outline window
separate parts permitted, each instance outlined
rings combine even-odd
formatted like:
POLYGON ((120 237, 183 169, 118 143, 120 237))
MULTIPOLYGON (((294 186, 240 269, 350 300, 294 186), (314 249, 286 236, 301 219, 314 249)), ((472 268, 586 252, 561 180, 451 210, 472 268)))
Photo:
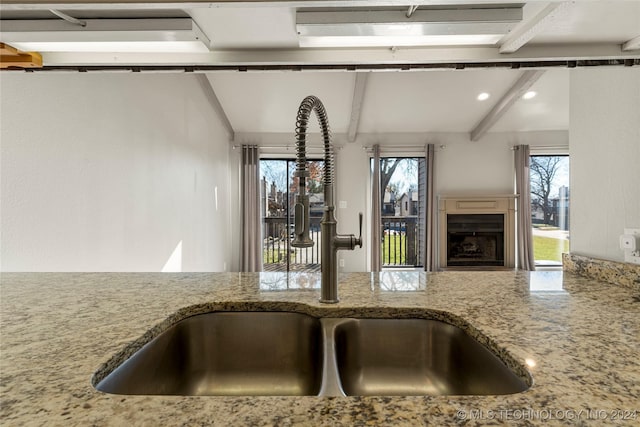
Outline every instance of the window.
POLYGON ((424 158, 418 157, 380 157, 381 203, 381 255, 383 268, 398 267, 419 267, 423 265, 424 240, 426 207, 426 190, 420 178, 426 176, 426 163, 424 158))
POLYGON ((310 201, 310 235, 315 244, 310 248, 292 248, 291 243, 294 231, 294 207, 298 181, 293 175, 295 168, 295 160, 287 159, 260 159, 263 251, 263 271, 320 271, 320 256, 321 252, 319 243, 320 229, 320 221, 323 213, 324 195, 322 176, 324 161, 320 160, 308 160, 308 165, 311 177, 307 180, 307 191, 310 201))
POLYGON ((569 198, 570 194, 569 183, 569 156, 534 155, 530 157, 530 176, 533 246, 535 266, 560 266, 562 261, 562 252, 569 252, 569 211, 570 207, 569 198))

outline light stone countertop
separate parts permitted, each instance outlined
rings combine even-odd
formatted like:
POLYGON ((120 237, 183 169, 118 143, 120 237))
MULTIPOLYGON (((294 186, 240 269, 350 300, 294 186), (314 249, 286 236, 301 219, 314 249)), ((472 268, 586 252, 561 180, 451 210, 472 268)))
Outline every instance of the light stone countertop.
POLYGON ((312 426, 409 425, 555 424, 600 425, 604 422, 640 426, 640 288, 616 286, 561 272, 532 272, 497 271, 425 273, 399 272, 343 274, 340 279, 340 304, 324 305, 317 302, 319 274, 241 273, 5 273, 0 276, 0 424, 4 426, 79 425, 83 426, 234 425, 312 426), (479 331, 514 361, 529 370, 535 384, 523 393, 500 396, 382 397, 236 397, 127 396, 106 394, 96 391, 89 382, 93 374, 119 352, 153 328, 155 334, 183 316, 212 309, 287 309, 322 316, 360 312, 387 317, 401 311, 436 313, 479 331))

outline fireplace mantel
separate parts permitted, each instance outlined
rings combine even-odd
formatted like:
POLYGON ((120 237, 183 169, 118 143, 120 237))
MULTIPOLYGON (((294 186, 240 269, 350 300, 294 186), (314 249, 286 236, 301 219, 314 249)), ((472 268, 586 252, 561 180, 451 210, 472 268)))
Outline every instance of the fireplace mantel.
MULTIPOLYGON (((504 195, 439 195, 439 260, 440 268, 444 270, 461 269, 510 269, 515 267, 515 209, 517 195, 508 194, 504 195), (494 215, 501 214, 504 219, 502 237, 503 241, 497 243, 503 248, 502 258, 499 263, 486 261, 479 259, 461 266, 450 257, 451 252, 449 247, 452 243, 449 235, 448 220, 449 215, 494 215)), ((468 234, 475 236, 475 231, 471 227, 468 234)), ((478 235, 483 234, 480 230, 478 235)))

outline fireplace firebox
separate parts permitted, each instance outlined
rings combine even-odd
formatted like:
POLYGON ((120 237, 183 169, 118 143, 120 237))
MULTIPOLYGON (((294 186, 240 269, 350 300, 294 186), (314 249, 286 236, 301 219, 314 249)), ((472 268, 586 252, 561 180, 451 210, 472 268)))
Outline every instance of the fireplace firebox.
POLYGON ((515 195, 501 196, 466 197, 456 196, 440 196, 439 205, 440 228, 439 233, 439 260, 441 269, 488 269, 513 268, 515 264, 515 195))
POLYGON ((447 263, 448 267, 459 266, 504 266, 504 214, 447 214, 447 263))

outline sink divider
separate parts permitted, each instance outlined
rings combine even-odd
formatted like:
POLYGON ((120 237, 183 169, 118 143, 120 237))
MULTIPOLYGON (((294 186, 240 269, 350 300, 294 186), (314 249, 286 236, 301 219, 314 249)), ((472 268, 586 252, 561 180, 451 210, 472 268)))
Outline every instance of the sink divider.
POLYGON ((335 344, 335 330, 338 325, 355 320, 348 318, 320 318, 322 328, 323 338, 323 368, 321 389, 317 396, 346 396, 341 384, 336 357, 335 344))

